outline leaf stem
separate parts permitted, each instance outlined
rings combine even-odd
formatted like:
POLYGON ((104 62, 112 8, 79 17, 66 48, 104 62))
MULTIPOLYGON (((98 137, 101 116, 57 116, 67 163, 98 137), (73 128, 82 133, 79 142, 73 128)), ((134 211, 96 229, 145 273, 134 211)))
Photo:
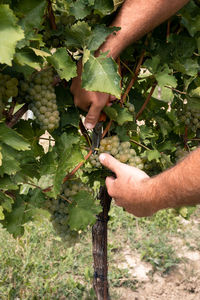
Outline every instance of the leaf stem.
POLYGON ((123 104, 127 96, 135 82, 139 73, 140 69, 141 66, 144 58, 145 52, 145 50, 143 50, 140 57, 134 73, 134 75, 129 84, 121 99, 121 104, 123 104))
POLYGON ((11 120, 7 121, 6 123, 8 127, 12 128, 24 114, 28 109, 28 105, 27 103, 25 104, 12 116, 11 120))
POLYGON ((144 110, 149 102, 154 91, 157 84, 158 83, 154 83, 149 94, 148 95, 145 101, 140 110, 137 114, 136 116, 136 120, 137 120, 144 110))
POLYGON ((137 145, 142 147, 147 150, 151 150, 151 149, 140 143, 132 139, 129 140, 137 145))

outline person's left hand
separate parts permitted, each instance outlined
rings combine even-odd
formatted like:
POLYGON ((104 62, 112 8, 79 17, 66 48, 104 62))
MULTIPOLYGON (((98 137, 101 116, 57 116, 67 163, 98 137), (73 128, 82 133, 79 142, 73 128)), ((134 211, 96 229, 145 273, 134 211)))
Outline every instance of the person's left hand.
POLYGON ((118 206, 122 206, 127 211, 139 217, 143 217, 151 215, 158 210, 149 200, 148 194, 148 190, 146 191, 147 180, 149 182, 149 176, 144 172, 137 168, 129 166, 118 161, 112 156, 108 154, 103 153, 99 157, 100 162, 106 167, 115 173, 116 178, 112 177, 106 177, 106 184, 109 195, 113 198, 118 206))

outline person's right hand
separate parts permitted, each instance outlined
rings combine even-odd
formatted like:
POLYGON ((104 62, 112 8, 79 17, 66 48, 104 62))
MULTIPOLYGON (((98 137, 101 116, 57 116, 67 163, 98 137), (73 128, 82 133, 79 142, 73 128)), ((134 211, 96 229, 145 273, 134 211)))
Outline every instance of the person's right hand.
POLYGON ((80 61, 77 66, 78 77, 73 78, 72 83, 70 90, 74 96, 74 104, 83 110, 88 112, 86 116, 84 124, 87 129, 93 129, 98 121, 101 111, 106 105, 110 105, 112 101, 116 99, 117 98, 106 93, 96 92, 87 91, 81 87, 82 62, 80 61))

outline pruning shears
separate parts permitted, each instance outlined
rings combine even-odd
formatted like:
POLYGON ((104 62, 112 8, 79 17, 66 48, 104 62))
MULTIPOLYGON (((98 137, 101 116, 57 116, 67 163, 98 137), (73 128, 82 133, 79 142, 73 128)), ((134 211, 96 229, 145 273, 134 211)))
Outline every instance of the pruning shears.
POLYGON ((101 113, 101 114, 98 121, 93 130, 92 139, 92 150, 93 154, 97 154, 99 149, 100 143, 102 137, 103 129, 103 124, 106 119, 106 117, 105 113, 101 113))

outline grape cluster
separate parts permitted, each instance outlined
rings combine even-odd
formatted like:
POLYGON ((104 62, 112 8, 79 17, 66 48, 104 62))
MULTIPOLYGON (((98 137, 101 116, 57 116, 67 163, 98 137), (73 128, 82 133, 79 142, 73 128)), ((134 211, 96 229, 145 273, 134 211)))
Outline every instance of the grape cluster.
POLYGON ((195 133, 196 133, 197 129, 200 128, 200 112, 189 108, 189 107, 186 106, 186 109, 181 111, 179 111, 180 118, 183 123, 190 129, 195 133))
POLYGON ((53 73, 52 69, 48 69, 43 71, 36 74, 31 83, 27 84, 29 82, 21 82, 21 86, 22 92, 28 92, 27 98, 31 100, 30 108, 33 112, 36 118, 36 122, 38 123, 43 130, 47 130, 51 131, 55 129, 59 126, 59 114, 56 102, 56 96, 54 88, 52 85, 53 77, 53 73))
POLYGON ((99 168, 101 165, 98 158, 100 153, 109 153, 121 162, 123 163, 127 163, 128 165, 136 167, 142 170, 144 166, 141 158, 136 154, 135 150, 131 148, 130 142, 120 142, 118 136, 113 136, 111 137, 107 137, 101 140, 100 145, 99 152, 98 154, 94 154, 90 156, 90 162, 92 166, 99 168))
POLYGON ((73 201, 72 196, 76 195, 78 191, 84 190, 88 190, 88 188, 82 184, 82 182, 78 180, 71 180, 63 184, 61 195, 56 199, 54 198, 49 198, 45 203, 45 207, 43 207, 49 211, 51 215, 50 219, 53 225, 55 232, 61 237, 64 242, 69 242, 70 244, 75 243, 78 239, 79 235, 77 231, 71 230, 68 224, 68 220, 69 216, 68 209, 71 202, 73 201))
POLYGON ((8 76, 10 75, 0 73, 0 120, 2 117, 3 110, 6 105, 9 98, 12 97, 17 97, 18 93, 18 81, 16 78, 8 76))

